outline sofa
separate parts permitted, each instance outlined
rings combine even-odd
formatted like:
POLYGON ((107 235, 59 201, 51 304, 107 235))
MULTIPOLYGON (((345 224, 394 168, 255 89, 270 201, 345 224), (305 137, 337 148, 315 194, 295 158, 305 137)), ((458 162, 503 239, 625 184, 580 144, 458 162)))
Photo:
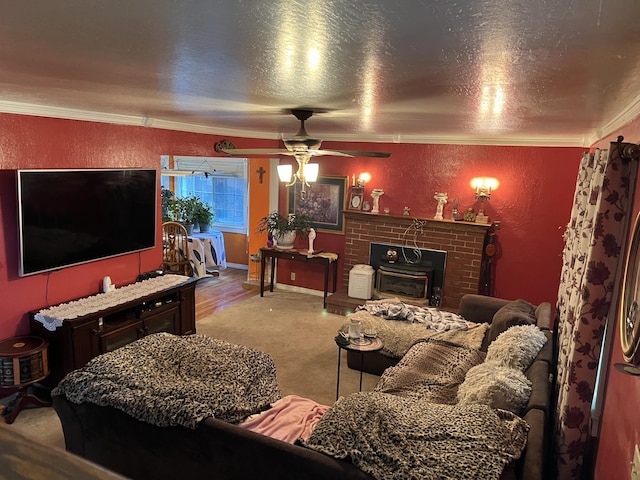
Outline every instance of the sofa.
MULTIPOLYGON (((70 400, 63 392, 53 390, 53 405, 61 421, 67 450, 125 476, 133 479, 194 478, 258 478, 263 477, 285 479, 367 479, 374 478, 350 461, 322 453, 322 443, 287 443, 240 427, 232 422, 206 415, 193 429, 180 426, 158 426, 138 419, 112 406, 100 405, 86 401, 78 403, 70 400)), ((549 330, 551 308, 548 303, 535 307, 535 321, 548 339, 526 370, 526 376, 531 383, 531 393, 525 406, 518 413, 527 423, 526 447, 518 460, 511 462, 505 467, 501 478, 540 480, 545 478, 549 444, 548 424, 552 373, 554 369, 552 336, 549 330)), ((475 295, 466 295, 461 302, 460 314, 471 321, 493 323, 497 312, 509 303, 505 300, 475 295)), ((384 392, 363 392, 339 400, 329 411, 340 405, 346 406, 349 399, 360 401, 370 395, 382 396, 384 392)), ((383 374, 382 381, 386 373, 394 373, 393 381, 402 370, 402 361, 383 374)), ((517 320, 505 320, 499 328, 505 331, 509 326, 527 323, 517 320)), ((501 334, 497 329, 487 331, 487 337, 501 334)))
MULTIPOLYGON (((353 369, 376 375, 381 375, 385 369, 394 366, 405 354, 407 349, 417 341, 424 338, 438 338, 456 342, 460 342, 460 337, 450 336, 450 332, 425 334, 424 329, 419 329, 416 322, 385 322, 383 318, 369 314, 363 308, 370 304, 385 303, 389 300, 366 301, 356 312, 347 318, 357 318, 362 322, 361 329, 377 331, 385 346, 382 351, 368 352, 363 353, 352 351, 347 352, 348 366, 353 369), (392 340, 387 337, 391 333, 395 336, 392 340)), ((498 324, 493 323, 494 315, 502 308, 512 302, 508 300, 480 295, 468 294, 463 296, 456 314, 473 323, 488 325, 487 331, 479 341, 475 338, 466 343, 475 346, 486 352, 489 343, 502 331, 510 326, 516 325, 522 322, 524 316, 519 312, 514 316, 509 315, 498 324)), ((551 322, 551 305, 547 302, 543 302, 534 309, 535 323, 551 338, 550 326, 551 322)), ((550 362, 551 344, 545 350, 545 358, 550 362)), ((347 320, 342 327, 343 331, 348 332, 349 323, 347 320)), ((410 307, 412 302, 406 302, 410 307)))

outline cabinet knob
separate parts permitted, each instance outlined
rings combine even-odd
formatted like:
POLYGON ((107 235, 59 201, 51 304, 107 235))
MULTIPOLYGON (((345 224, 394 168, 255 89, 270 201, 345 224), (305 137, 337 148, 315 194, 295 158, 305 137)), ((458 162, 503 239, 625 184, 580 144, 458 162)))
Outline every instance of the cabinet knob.
POLYGON ((99 331, 96 329, 92 329, 92 331, 91 331, 94 336, 98 336, 99 335, 99 331))

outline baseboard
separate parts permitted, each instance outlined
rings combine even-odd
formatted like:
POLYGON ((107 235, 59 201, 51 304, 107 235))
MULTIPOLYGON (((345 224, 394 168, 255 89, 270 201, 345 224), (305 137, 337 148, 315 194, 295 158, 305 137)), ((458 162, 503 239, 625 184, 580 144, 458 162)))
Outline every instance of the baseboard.
POLYGON ((285 284, 278 284, 273 286, 276 289, 306 294, 324 297, 324 292, 322 291, 301 287, 285 284))
POLYGON ((231 263, 227 262, 227 267, 232 268, 246 270, 248 270, 248 265, 242 264, 231 263))

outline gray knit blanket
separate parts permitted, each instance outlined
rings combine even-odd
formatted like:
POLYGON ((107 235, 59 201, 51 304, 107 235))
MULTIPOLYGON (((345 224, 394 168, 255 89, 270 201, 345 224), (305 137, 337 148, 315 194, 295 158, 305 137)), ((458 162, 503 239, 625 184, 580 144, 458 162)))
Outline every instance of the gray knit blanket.
POLYGON ((380 392, 407 397, 417 397, 434 403, 453 404, 457 403, 457 396, 458 388, 465 380, 466 373, 473 367, 484 362, 486 354, 476 349, 450 343, 446 341, 431 338, 420 340, 414 344, 396 365, 385 370, 379 380, 374 390, 380 392))
POLYGON ((424 307, 408 304, 396 299, 387 299, 383 300, 368 301, 363 305, 357 307, 355 311, 365 310, 373 315, 379 316, 389 320, 398 320, 421 323, 427 328, 439 331, 460 330, 466 330, 471 326, 476 326, 472 322, 468 322, 460 315, 433 307, 424 307))
POLYGON ((178 336, 167 333, 156 333, 93 359, 84 367, 68 374, 52 392, 52 396, 63 395, 73 403, 87 402, 116 408, 139 420, 159 426, 182 426, 194 429, 204 418, 213 417, 235 424, 250 415, 264 410, 282 396, 277 386, 275 365, 271 357, 263 352, 201 335, 178 336))
POLYGON ((392 358, 402 358, 417 341, 428 338, 433 338, 442 340, 476 349, 480 349, 489 324, 485 323, 478 324, 470 322, 465 330, 450 329, 444 331, 427 328, 424 324, 416 322, 390 320, 380 316, 374 315, 365 310, 359 310, 349 316, 340 329, 347 332, 349 327, 349 319, 361 320, 361 331, 373 330, 383 342, 382 354, 392 358))
POLYGON ((362 392, 339 399, 324 415, 307 441, 299 441, 303 446, 336 458, 348 460, 377 479, 499 479, 505 466, 513 460, 519 458, 526 445, 528 429, 526 422, 511 412, 491 409, 488 405, 453 405, 439 404, 417 397, 405 397, 379 392, 362 392))

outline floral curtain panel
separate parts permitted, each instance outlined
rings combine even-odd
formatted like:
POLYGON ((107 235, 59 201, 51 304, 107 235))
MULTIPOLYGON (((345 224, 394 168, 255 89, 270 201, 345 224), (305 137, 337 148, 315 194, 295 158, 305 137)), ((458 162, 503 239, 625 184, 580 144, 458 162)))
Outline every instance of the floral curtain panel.
POLYGON ((590 414, 604 329, 613 299, 614 283, 622 276, 617 273, 620 257, 625 254, 622 248, 630 219, 633 189, 637 171, 637 162, 621 158, 617 143, 612 142, 609 150, 597 150, 583 155, 578 175, 571 217, 565 236, 566 245, 563 254, 563 266, 557 304, 558 321, 556 326, 558 337, 557 391, 558 395, 555 416, 558 478, 566 479, 580 478, 589 434, 590 414))

